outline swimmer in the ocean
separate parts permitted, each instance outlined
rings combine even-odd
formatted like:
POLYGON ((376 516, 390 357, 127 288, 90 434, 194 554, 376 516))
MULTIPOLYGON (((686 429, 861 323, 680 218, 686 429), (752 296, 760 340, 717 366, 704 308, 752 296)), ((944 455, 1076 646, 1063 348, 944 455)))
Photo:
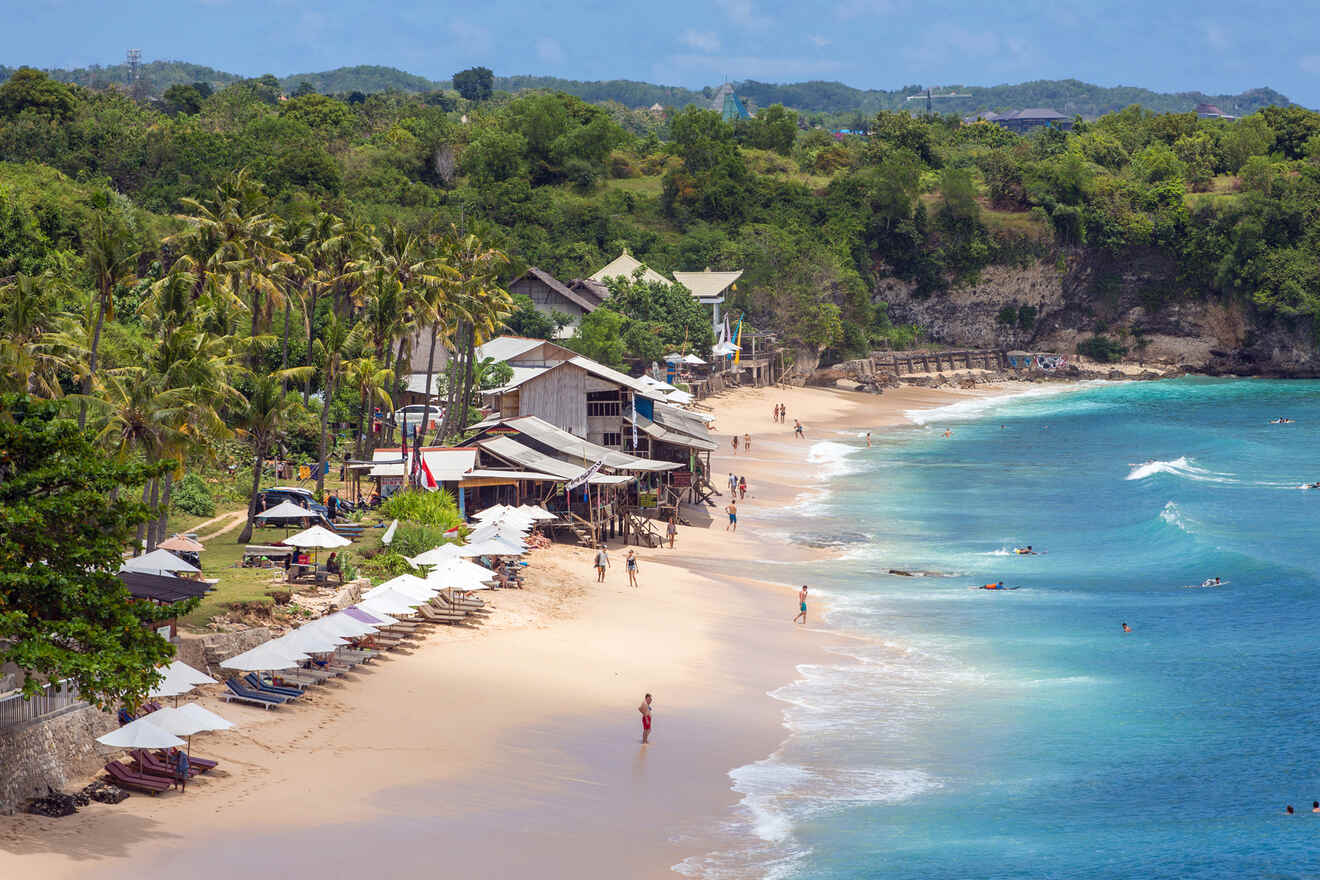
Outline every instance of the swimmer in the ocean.
POLYGON ((1130 633, 1132 630, 1126 622, 1123 622, 1121 625, 1124 633, 1130 633))

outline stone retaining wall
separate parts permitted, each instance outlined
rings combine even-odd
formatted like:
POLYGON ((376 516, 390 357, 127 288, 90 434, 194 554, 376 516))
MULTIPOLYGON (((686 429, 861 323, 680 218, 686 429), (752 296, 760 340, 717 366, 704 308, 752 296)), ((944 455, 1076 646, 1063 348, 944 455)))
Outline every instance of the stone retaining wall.
POLYGON ((82 777, 93 774, 103 766, 115 751, 99 745, 94 740, 117 726, 115 715, 83 704, 49 717, 25 724, 0 729, 0 789, 0 813, 12 813, 22 808, 28 799, 46 794, 48 787, 59 789, 82 777))

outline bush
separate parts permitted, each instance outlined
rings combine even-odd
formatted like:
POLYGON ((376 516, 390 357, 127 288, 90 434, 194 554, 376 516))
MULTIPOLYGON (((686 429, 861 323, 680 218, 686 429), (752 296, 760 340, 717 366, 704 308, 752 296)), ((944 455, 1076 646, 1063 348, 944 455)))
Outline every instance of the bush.
POLYGON ((997 323, 1010 326, 1016 325, 1018 318, 1018 310, 1016 306, 1010 305, 1005 305, 999 311, 997 317, 997 323))
MULTIPOLYGON (((404 556, 392 548, 369 558, 363 559, 357 568, 364 575, 382 580, 413 572, 413 568, 404 556)), ((344 571, 345 580, 349 579, 348 571, 344 571)))
POLYGON ((1128 348, 1115 341, 1104 336, 1096 335, 1077 344, 1076 349, 1077 353, 1101 363, 1111 363, 1119 361, 1128 352, 1128 348))
POLYGON ((387 519, 398 519, 404 522, 440 527, 441 532, 463 524, 454 497, 447 491, 407 490, 396 494, 381 505, 382 516, 387 519))
POLYGON ((393 540, 389 547, 382 550, 382 554, 393 552, 405 556, 415 556, 432 549, 441 544, 452 541, 452 536, 447 536, 443 528, 436 526, 426 526, 401 523, 397 529, 393 540))
POLYGON ((190 514, 208 517, 213 516, 216 511, 215 501, 209 488, 201 478, 195 474, 189 473, 171 491, 171 506, 190 514))

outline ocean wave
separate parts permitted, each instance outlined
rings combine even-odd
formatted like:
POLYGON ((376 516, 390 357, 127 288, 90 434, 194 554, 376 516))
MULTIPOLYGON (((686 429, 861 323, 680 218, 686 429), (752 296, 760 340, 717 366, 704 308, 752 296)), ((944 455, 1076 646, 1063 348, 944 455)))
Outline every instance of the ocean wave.
POLYGON ((854 472, 858 467, 850 458, 863 447, 833 441, 818 441, 812 445, 808 452, 807 461, 812 464, 820 465, 820 474, 822 478, 831 478, 854 472))
POLYGON ((1194 460, 1184 456, 1165 461, 1150 461, 1135 466, 1124 479, 1130 481, 1144 480, 1162 473, 1200 482, 1234 484, 1241 482, 1231 474, 1210 471, 1194 464, 1194 460))
POLYGON ((1054 384, 1023 391, 991 396, 979 396, 944 406, 931 409, 905 411, 904 415, 909 421, 922 426, 939 422, 958 422, 976 419, 1001 406, 1078 391, 1099 383, 1095 382, 1079 382, 1054 384))
POLYGON ((1164 506, 1159 515, 1159 519, 1187 534, 1193 534, 1194 532, 1189 520, 1174 501, 1169 501, 1164 506))

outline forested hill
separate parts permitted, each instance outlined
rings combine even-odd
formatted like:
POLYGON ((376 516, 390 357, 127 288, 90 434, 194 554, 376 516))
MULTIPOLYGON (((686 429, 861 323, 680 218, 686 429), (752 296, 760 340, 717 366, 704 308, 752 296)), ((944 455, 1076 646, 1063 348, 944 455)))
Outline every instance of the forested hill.
MULTIPOLYGON (((936 101, 936 111, 964 115, 980 111, 1047 106, 1066 114, 1093 118, 1135 104, 1156 112, 1187 112, 1200 103, 1212 103, 1231 116, 1243 116, 1267 106, 1286 106, 1289 98, 1266 86, 1234 95, 1209 95, 1199 92, 1163 93, 1132 86, 1106 87, 1068 79, 987 86, 964 85, 935 87, 934 92, 966 92, 970 97, 936 101)), ((882 110, 912 109, 921 106, 906 99, 921 90, 915 84, 891 90, 858 89, 838 82, 815 81, 787 84, 772 84, 748 80, 737 85, 738 94, 760 108, 780 104, 804 113, 869 114, 882 110)), ((543 76, 496 76, 493 88, 512 93, 530 90, 561 91, 592 103, 612 101, 634 109, 659 104, 673 108, 710 101, 714 87, 698 90, 628 80, 582 81, 543 76)), ((322 94, 375 93, 390 91, 421 93, 451 88, 450 81, 434 81, 389 66, 360 65, 279 77, 280 86, 290 94, 304 83, 322 94)), ((204 82, 216 89, 245 79, 238 75, 182 61, 151 61, 141 67, 146 94, 158 97, 171 86, 204 82)), ((55 80, 95 87, 129 83, 127 64, 46 71, 55 80)), ((15 68, 0 65, 0 80, 6 79, 15 68)))

